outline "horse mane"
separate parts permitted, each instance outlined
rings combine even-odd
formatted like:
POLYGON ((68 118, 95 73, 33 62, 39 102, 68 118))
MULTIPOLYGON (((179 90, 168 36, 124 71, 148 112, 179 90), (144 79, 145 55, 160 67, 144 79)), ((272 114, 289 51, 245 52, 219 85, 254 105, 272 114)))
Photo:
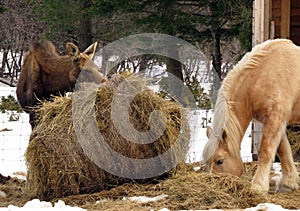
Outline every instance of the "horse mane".
POLYGON ((273 46, 279 44, 293 43, 289 40, 285 39, 277 39, 275 40, 269 40, 261 44, 257 45, 253 48, 251 52, 246 53, 244 56, 234 67, 228 74, 224 80, 220 89, 219 88, 218 96, 215 107, 214 116, 213 126, 212 131, 210 135, 209 140, 205 146, 203 153, 204 162, 209 163, 213 162, 213 156, 220 142, 226 140, 222 140, 222 135, 225 130, 227 138, 225 143, 228 148, 228 150, 231 155, 240 159, 240 148, 239 141, 243 136, 243 132, 240 124, 237 117, 233 111, 232 107, 236 102, 232 100, 230 96, 231 92, 232 86, 239 76, 242 71, 246 71, 258 68, 262 63, 266 55, 271 51, 273 46))

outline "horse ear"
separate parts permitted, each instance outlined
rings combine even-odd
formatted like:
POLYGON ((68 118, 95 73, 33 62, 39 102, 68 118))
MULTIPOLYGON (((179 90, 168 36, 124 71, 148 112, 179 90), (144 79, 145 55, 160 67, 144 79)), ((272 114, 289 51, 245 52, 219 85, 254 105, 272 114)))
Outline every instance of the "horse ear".
POLYGON ((226 131, 224 130, 222 134, 222 140, 225 140, 227 137, 226 131))
POLYGON ((87 55, 90 59, 93 59, 94 55, 96 51, 97 46, 97 42, 95 42, 95 43, 89 46, 83 53, 87 55))
POLYGON ((209 126, 207 126, 206 131, 206 135, 209 139, 212 131, 212 128, 209 126))
POLYGON ((74 44, 70 42, 69 41, 66 45, 66 48, 68 56, 73 60, 78 60, 80 53, 79 48, 74 44))

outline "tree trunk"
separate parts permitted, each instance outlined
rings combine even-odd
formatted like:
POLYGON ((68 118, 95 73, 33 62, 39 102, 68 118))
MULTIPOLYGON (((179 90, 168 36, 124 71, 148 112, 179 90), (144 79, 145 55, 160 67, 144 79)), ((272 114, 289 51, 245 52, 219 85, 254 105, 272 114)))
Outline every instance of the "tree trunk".
MULTIPOLYGON (((175 7, 177 1, 173 0, 170 0, 166 1, 162 1, 161 4, 161 10, 162 8, 161 15, 162 15, 161 20, 161 24, 163 32, 167 34, 172 36, 176 36, 176 29, 174 28, 173 21, 175 15, 174 10, 174 5, 175 7), (165 23, 169 23, 170 24, 165 24, 165 23)), ((167 72, 168 72, 172 74, 178 78, 183 81, 182 67, 180 62, 176 60, 168 57, 166 62, 167 72)), ((176 48, 172 49, 169 49, 170 53, 170 55, 173 55, 173 58, 179 58, 178 53, 176 48)), ((170 47, 171 48, 175 46, 170 47)))
POLYGON ((213 46, 212 63, 213 67, 215 70, 220 79, 221 82, 223 79, 221 66, 222 64, 222 57, 220 43, 221 38, 221 34, 217 31, 213 31, 212 33, 213 41, 213 46))
POLYGON ((168 72, 172 74, 178 78, 183 81, 183 77, 181 63, 178 61, 171 58, 167 58, 166 65, 167 69, 167 73, 168 72))
POLYGON ((86 48, 90 45, 91 45, 93 41, 92 30, 92 22, 91 17, 85 10, 89 8, 91 5, 91 0, 80 0, 80 7, 85 13, 80 21, 77 34, 78 34, 78 45, 81 50, 87 49, 86 48))

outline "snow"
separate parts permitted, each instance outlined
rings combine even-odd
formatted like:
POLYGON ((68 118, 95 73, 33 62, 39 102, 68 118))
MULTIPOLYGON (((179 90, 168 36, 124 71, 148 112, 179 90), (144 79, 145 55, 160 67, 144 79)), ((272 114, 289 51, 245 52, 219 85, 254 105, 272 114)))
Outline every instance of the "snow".
POLYGON ((31 210, 38 211, 55 211, 59 210, 70 211, 86 211, 86 209, 84 209, 77 207, 72 207, 68 205, 67 205, 61 200, 57 201, 59 202, 54 203, 54 207, 51 202, 41 201, 38 199, 34 199, 32 200, 27 202, 23 207, 19 207, 11 205, 10 205, 6 208, 0 208, 0 211, 33 211, 31 210))
MULTIPOLYGON (((29 138, 31 131, 31 127, 29 123, 29 116, 25 113, 6 112, 0 114, 0 173, 3 175, 8 175, 25 179, 26 166, 24 156, 25 151, 28 144, 29 138), (16 121, 9 121, 10 115, 14 115, 20 118, 16 121)), ((189 118, 189 121, 191 129, 191 143, 190 148, 186 162, 197 162, 202 160, 202 151, 207 141, 206 132, 206 126, 209 125, 212 120, 213 112, 212 110, 207 111, 197 110, 193 110, 189 118)), ((49 202, 41 201, 37 199, 30 200, 23 207, 19 207, 11 205, 7 207, 0 208, 0 211, 28 211, 34 210, 48 211, 64 210, 79 211, 86 210, 81 208, 68 206, 61 200, 53 204, 49 202)), ((251 127, 249 125, 241 146, 241 155, 244 162, 252 161, 251 150, 251 127)), ((252 208, 247 208, 246 211, 256 211, 260 210, 273 211, 283 211, 287 210, 278 205, 265 203, 252 208)), ((155 197, 139 196, 124 198, 124 200, 130 200, 141 203, 151 202, 161 200, 169 196, 165 195, 160 195, 155 197)), ((8 94, 15 96, 15 88, 0 86, 0 97, 10 95, 8 94)), ((274 164, 273 167, 277 175, 280 176, 280 164, 274 164)), ((159 211, 170 211, 166 207, 159 211)))
POLYGON ((123 200, 128 200, 140 203, 146 203, 158 201, 166 198, 167 197, 169 196, 167 195, 163 194, 155 197, 139 196, 130 197, 128 198, 124 197, 123 200))
POLYGON ((19 121, 9 121, 9 116, 13 113, 11 112, 7 113, 0 113, 0 121, 1 119, 0 126, 0 171, 2 175, 14 175, 15 172, 26 172, 26 168, 24 155, 26 148, 28 144, 29 138, 31 131, 31 127, 28 123, 29 119, 28 115, 24 113, 15 114, 19 116, 19 121), (10 131, 4 131, 8 129, 10 131))
MULTIPOLYGON (((296 210, 290 210, 282 208, 282 206, 270 203, 262 203, 260 204, 259 204, 255 207, 247 208, 243 210, 246 211, 262 211, 260 210, 267 211, 298 211, 296 210)), ((165 208, 161 209, 157 211, 170 211, 169 209, 165 208)), ((221 209, 212 209, 209 211, 224 211, 221 209)), ((196 210, 199 211, 208 211, 206 210, 196 210)), ((188 210, 191 211, 193 210, 188 210)))
MULTIPOLYGON (((191 132, 191 141, 190 148, 186 162, 192 163, 201 161, 203 159, 202 155, 203 149, 208 140, 208 139, 206 135, 206 125, 211 126, 211 122, 213 121, 213 110, 195 110, 190 112, 189 121, 191 132)), ((251 147, 251 123, 250 123, 246 131, 241 145, 241 149, 240 153, 243 161, 246 162, 251 162, 252 160, 251 147)))

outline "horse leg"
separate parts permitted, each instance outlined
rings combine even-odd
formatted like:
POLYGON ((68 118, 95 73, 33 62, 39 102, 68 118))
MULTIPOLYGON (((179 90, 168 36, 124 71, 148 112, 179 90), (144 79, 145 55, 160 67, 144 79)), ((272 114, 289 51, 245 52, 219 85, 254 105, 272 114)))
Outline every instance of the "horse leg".
POLYGON ((299 187, 300 186, 296 183, 299 181, 299 178, 296 167, 293 161, 293 158, 291 149, 290 144, 285 133, 284 133, 277 152, 280 159, 282 172, 282 176, 277 184, 276 191, 277 192, 286 192, 298 189, 299 187))
POLYGON ((269 191, 269 178, 270 172, 274 158, 278 148, 280 141, 285 130, 286 124, 282 125, 281 121, 278 120, 280 119, 277 115, 274 119, 269 116, 269 118, 265 121, 264 126, 264 130, 262 138, 258 155, 258 166, 255 174, 252 181, 252 187, 258 191, 265 192, 269 191))

